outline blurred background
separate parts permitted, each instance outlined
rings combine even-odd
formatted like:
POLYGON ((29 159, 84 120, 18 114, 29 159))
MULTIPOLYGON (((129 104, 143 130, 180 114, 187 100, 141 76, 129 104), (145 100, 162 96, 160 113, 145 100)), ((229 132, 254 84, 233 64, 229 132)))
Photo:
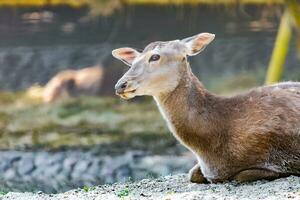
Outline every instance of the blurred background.
POLYGON ((181 39, 202 32, 216 33, 216 39, 199 55, 190 59, 193 71, 208 89, 218 94, 229 95, 261 85, 283 80, 300 80, 299 40, 300 20, 300 2, 296 0, 102 0, 0 0, 0 195, 10 191, 27 191, 62 192, 73 188, 110 183, 131 181, 179 173, 186 173, 195 163, 194 156, 178 143, 168 130, 153 101, 149 96, 128 101, 120 100, 114 93, 114 84, 128 68, 111 57, 111 49, 126 46, 140 49, 152 41, 181 39))

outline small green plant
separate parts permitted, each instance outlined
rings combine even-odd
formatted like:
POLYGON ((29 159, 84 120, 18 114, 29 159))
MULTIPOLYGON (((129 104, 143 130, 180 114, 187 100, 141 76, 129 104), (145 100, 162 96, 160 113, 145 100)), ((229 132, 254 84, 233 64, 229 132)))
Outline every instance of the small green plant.
POLYGON ((84 185, 83 189, 86 193, 87 192, 97 189, 93 186, 94 187, 85 186, 84 185))
POLYGON ((0 191, 0 196, 6 195, 8 192, 4 191, 0 191))
POLYGON ((210 189, 213 193, 217 192, 217 188, 215 187, 211 187, 210 189))
POLYGON ((127 185, 125 188, 117 193, 117 196, 121 198, 123 200, 124 200, 126 196, 129 196, 129 189, 127 185))

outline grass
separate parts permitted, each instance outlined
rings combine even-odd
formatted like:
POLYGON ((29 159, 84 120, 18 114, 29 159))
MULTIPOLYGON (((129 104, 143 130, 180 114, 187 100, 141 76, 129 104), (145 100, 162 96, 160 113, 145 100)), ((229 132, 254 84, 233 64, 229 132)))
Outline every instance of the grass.
POLYGON ((125 197, 129 196, 129 188, 127 185, 125 188, 117 193, 117 196, 121 198, 123 200, 125 199, 125 197))
POLYGON ((95 145, 102 145, 107 146, 110 144, 120 145, 126 147, 125 143, 138 148, 143 148, 143 144, 151 143, 158 140, 165 140, 169 144, 171 137, 154 103, 148 100, 134 103, 121 100, 117 98, 103 97, 105 98, 84 97, 61 102, 51 105, 44 105, 41 101, 35 100, 31 102, 25 94, 0 93, 0 149, 7 149, 41 148, 50 149, 58 149, 68 147, 89 147, 95 145), (124 145, 120 144, 122 140, 124 145))
POLYGON ((83 189, 84 192, 87 192, 95 190, 97 188, 94 186, 84 186, 83 189))
POLYGON ((7 191, 0 191, 0 196, 3 196, 7 194, 9 192, 7 191))

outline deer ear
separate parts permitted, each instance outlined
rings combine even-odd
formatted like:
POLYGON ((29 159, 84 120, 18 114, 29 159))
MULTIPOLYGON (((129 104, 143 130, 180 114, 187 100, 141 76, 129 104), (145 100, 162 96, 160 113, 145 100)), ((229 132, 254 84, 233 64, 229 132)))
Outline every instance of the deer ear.
POLYGON ((186 46, 188 51, 187 50, 187 55, 192 56, 196 55, 202 51, 203 50, 204 50, 207 45, 215 38, 215 34, 207 33, 200 33, 200 34, 181 40, 185 45, 186 46))
POLYGON ((127 47, 123 47, 125 48, 119 48, 112 51, 112 55, 116 58, 124 62, 126 65, 131 66, 133 61, 140 53, 134 49, 127 47))

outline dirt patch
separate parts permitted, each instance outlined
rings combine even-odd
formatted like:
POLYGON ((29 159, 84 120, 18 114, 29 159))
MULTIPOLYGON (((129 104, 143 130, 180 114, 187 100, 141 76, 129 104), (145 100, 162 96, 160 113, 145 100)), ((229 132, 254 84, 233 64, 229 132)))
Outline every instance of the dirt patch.
POLYGON ((291 176, 286 178, 279 179, 272 181, 260 181, 244 184, 239 184, 234 182, 219 184, 194 184, 189 182, 186 175, 177 175, 175 176, 169 176, 157 179, 145 179, 139 182, 123 184, 103 185, 95 187, 86 187, 82 189, 72 190, 68 192, 54 195, 50 194, 36 193, 8 193, 1 198, 4 200, 24 199, 41 200, 50 200, 73 199, 87 200, 93 199, 98 200, 102 199, 117 200, 121 199, 140 200, 144 199, 155 200, 161 199, 166 200, 174 200, 178 199, 182 200, 203 199, 254 199, 281 199, 300 199, 300 177, 291 176))

